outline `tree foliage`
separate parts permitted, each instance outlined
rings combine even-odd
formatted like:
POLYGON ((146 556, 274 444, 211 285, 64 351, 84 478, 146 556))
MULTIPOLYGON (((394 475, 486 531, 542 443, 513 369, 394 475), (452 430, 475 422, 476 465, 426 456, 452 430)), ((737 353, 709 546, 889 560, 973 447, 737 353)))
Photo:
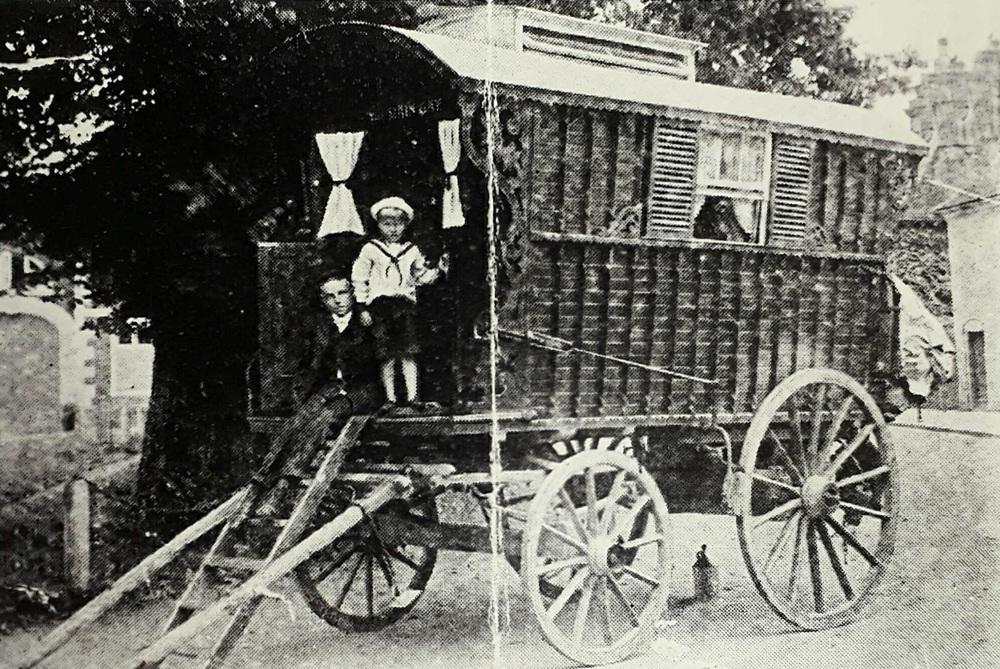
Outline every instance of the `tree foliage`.
MULTIPOLYGON (((289 133, 305 132, 287 98, 289 75, 274 55, 294 40, 308 40, 308 29, 341 19, 412 26, 433 11, 426 1, 334 0, 311 2, 173 1, 74 2, 0 2, 0 75, 6 97, 0 100, 0 196, 4 203, 0 241, 10 241, 65 259, 69 275, 89 277, 89 287, 99 302, 120 305, 123 314, 149 317, 157 348, 153 403, 144 451, 142 492, 183 507, 207 489, 225 488, 232 464, 247 447, 244 371, 255 350, 254 235, 296 215, 288 197, 299 188, 298 177, 276 166, 288 165, 289 133)), ((887 60, 860 55, 843 33, 850 13, 813 0, 772 1, 669 0, 520 0, 519 4, 708 42, 698 67, 700 80, 861 103, 900 86, 887 60)), ((311 63, 291 76, 303 80, 320 75, 323 63, 311 63)), ((453 0, 452 4, 475 4, 475 0, 453 0)))

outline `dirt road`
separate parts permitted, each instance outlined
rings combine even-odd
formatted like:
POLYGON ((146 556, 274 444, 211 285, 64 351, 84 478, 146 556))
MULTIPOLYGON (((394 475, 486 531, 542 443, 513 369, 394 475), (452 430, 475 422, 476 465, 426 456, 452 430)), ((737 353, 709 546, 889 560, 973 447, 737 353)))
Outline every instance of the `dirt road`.
MULTIPOLYGON (((719 571, 723 590, 714 601, 668 610, 661 638, 651 653, 619 666, 685 668, 784 667, 894 669, 1000 666, 1000 484, 1000 439, 928 432, 897 426, 893 431, 903 469, 903 511, 894 564, 868 619, 834 631, 798 633, 775 617, 753 588, 742 562, 731 517, 675 515, 675 550, 674 600, 691 595, 690 566, 699 545, 706 542, 719 571)), ((510 599, 500 618, 504 631, 495 646, 489 623, 491 561, 488 555, 443 554, 425 597, 405 619, 380 633, 345 635, 312 616, 290 586, 274 589, 288 594, 288 604, 276 600, 264 607, 226 666, 293 669, 345 667, 444 668, 499 666, 554 669, 573 665, 544 642, 516 576, 505 566, 502 583, 510 599)), ((58 669, 109 668, 148 641, 166 607, 165 602, 137 611, 121 610, 108 615, 97 629, 82 636, 44 665, 58 669)), ((2 639, 0 657, 8 660, 31 643, 32 633, 2 639)))

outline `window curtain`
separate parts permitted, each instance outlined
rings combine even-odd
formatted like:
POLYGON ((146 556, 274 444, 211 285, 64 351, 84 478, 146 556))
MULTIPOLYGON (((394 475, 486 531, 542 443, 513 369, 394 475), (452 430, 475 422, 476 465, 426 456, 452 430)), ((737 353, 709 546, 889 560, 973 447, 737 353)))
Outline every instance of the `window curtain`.
POLYGON ((356 166, 365 132, 357 132, 322 133, 316 134, 316 140, 322 160, 334 183, 324 214, 321 226, 317 234, 318 239, 330 234, 346 232, 353 232, 360 235, 364 235, 364 228, 357 210, 353 194, 345 183, 351 176, 356 166))
POLYGON ((460 128, 460 119, 454 119, 440 122, 438 127, 445 174, 447 178, 442 199, 442 227, 446 229, 465 226, 465 220, 462 208, 458 178, 455 172, 461 157, 460 128))
POLYGON ((745 199, 731 198, 734 215, 739 225, 747 236, 748 235, 752 241, 756 241, 757 237, 756 212, 755 202, 751 200, 745 199))

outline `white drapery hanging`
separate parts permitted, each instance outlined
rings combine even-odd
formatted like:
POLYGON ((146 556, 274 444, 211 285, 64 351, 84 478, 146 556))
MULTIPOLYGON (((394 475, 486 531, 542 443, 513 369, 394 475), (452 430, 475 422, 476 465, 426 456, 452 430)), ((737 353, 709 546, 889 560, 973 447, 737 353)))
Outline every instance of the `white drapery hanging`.
POLYGON ((334 183, 317 237, 344 232, 353 232, 360 235, 364 235, 364 228, 357 210, 353 194, 345 183, 351 176, 356 166, 364 135, 362 131, 354 132, 318 133, 315 137, 323 163, 334 183))
POLYGON ((439 123, 439 134, 445 174, 447 178, 442 199, 442 227, 446 229, 465 226, 465 220, 461 201, 458 178, 455 172, 461 157, 460 128, 460 119, 446 120, 439 123))

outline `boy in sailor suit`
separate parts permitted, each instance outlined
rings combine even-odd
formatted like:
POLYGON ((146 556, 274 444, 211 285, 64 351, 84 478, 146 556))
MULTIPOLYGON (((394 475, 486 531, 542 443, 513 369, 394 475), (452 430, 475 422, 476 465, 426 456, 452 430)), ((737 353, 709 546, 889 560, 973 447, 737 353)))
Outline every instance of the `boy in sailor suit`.
POLYGON ((447 272, 447 256, 442 256, 437 267, 429 267, 423 254, 415 244, 405 240, 406 229, 413 219, 413 208, 400 197, 391 197, 379 201, 370 209, 378 229, 377 236, 364 245, 353 265, 352 278, 356 298, 360 306, 361 323, 372 328, 382 384, 388 405, 398 404, 396 389, 396 360, 400 362, 406 394, 405 403, 411 404, 417 401, 418 373, 415 357, 419 350, 416 322, 417 286, 434 282, 440 274, 447 272))

